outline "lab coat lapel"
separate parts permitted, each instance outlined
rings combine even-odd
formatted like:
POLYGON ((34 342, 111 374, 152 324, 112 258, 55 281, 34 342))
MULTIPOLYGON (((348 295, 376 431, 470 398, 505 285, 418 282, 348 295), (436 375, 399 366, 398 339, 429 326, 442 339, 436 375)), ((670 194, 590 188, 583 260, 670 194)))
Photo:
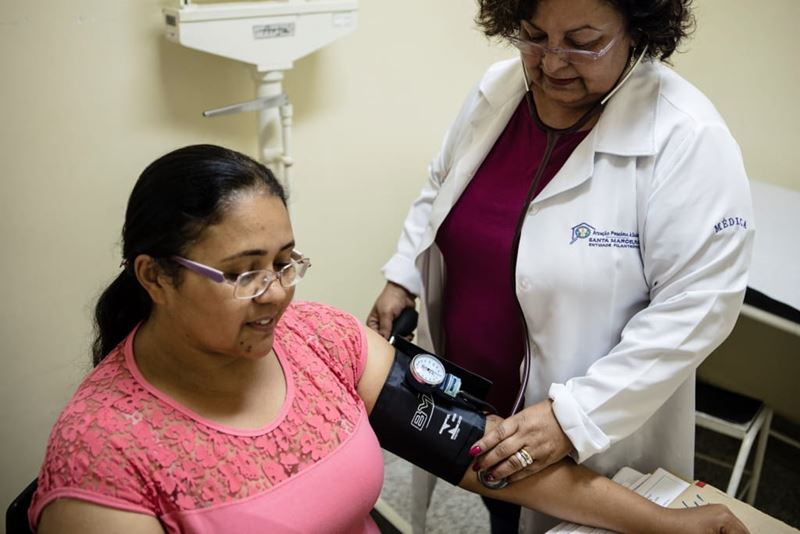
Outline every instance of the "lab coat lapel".
POLYGON ((480 117, 474 117, 470 124, 470 150, 457 161, 443 183, 436 201, 432 209, 431 224, 434 229, 438 228, 475 174, 507 124, 519 101, 508 101, 499 108, 487 107, 480 117))
POLYGON ((656 68, 652 63, 642 63, 631 77, 608 103, 600 116, 597 124, 573 152, 553 179, 535 199, 534 203, 540 202, 581 185, 593 175, 595 159, 599 153, 626 156, 648 156, 656 154, 655 141, 655 119, 659 89, 658 85, 652 83, 653 76, 645 71, 656 68))
MULTIPOLYGON (((454 162, 454 166, 446 176, 432 208, 429 230, 421 251, 428 247, 433 240, 438 229, 451 209, 475 174, 509 121, 524 94, 524 82, 517 58, 494 66, 488 75, 481 81, 480 89, 481 100, 473 113, 469 114, 469 131, 466 136, 464 146, 469 147, 454 162)), ((457 130, 457 124, 452 127, 457 130)))
POLYGON ((549 198, 578 186, 590 178, 593 175, 596 133, 593 129, 587 136, 575 149, 561 168, 554 177, 533 201, 534 204, 549 198))

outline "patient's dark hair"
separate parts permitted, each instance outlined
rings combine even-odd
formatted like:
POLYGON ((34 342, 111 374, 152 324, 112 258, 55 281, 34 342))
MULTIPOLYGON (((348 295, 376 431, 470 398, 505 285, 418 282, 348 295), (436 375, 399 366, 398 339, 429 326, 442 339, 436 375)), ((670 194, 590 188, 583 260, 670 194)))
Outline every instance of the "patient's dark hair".
MULTIPOLYGON (((694 25, 694 18, 691 12, 691 0, 604 0, 619 12, 626 21, 629 33, 639 40, 633 55, 638 55, 648 45, 646 57, 667 60, 675 50, 682 39, 689 35, 694 25)), ((534 16, 539 4, 539 0, 478 0, 479 11, 475 20, 487 36, 507 38, 517 34, 521 20, 529 20, 534 16)))
POLYGON ((179 280, 179 269, 169 258, 174 255, 182 255, 201 235, 207 227, 220 221, 238 193, 253 190, 261 190, 286 202, 284 190, 271 171, 263 165, 238 152, 214 145, 193 145, 176 150, 157 159, 144 170, 134 186, 128 202, 122 234, 122 253, 124 269, 99 297, 95 310, 95 337, 92 348, 94 366, 96 365, 130 333, 134 326, 148 317, 151 311, 152 303, 148 294, 136 279, 133 269, 135 257, 144 254, 153 257, 176 284, 179 280))

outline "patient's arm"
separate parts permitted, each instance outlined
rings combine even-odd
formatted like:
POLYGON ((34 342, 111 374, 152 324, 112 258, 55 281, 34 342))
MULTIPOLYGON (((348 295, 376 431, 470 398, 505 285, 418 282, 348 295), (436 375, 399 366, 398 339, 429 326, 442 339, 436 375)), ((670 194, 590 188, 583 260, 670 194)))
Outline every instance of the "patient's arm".
POLYGON ((153 516, 116 509, 74 499, 65 498, 56 500, 46 506, 42 512, 37 532, 41 534, 62 534, 66 533, 95 534, 163 534, 164 530, 158 520, 153 516))
POLYGON ((511 502, 577 523, 605 528, 617 532, 655 533, 672 532, 689 533, 718 532, 728 534, 748 531, 725 506, 695 508, 688 510, 667 509, 657 505, 605 477, 600 475, 569 460, 563 460, 538 473, 514 483, 501 490, 490 490, 482 486, 472 470, 466 473, 459 486, 474 492, 511 502))
MULTIPOLYGON (((672 510, 661 507, 604 477, 569 460, 563 460, 540 472, 512 484, 501 490, 490 490, 480 484, 474 471, 468 470, 459 485, 471 491, 511 502, 574 522, 601 527, 620 532, 723 532, 727 534, 747 532, 744 526, 723 506, 706 506, 689 510, 672 510)), ((358 390, 369 412, 374 407, 394 359, 394 349, 380 335, 366 328, 369 354, 365 370, 358 384, 358 390)), ((487 427, 498 421, 489 419, 487 427)))

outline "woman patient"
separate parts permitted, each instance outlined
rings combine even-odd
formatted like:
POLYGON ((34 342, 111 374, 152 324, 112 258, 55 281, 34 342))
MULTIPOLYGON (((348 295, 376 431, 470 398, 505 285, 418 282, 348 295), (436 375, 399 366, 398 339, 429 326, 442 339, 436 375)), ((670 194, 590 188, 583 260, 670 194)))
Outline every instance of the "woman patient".
MULTIPOLYGON (((282 189, 269 170, 240 153, 214 146, 189 146, 161 157, 142 172, 130 196, 123 231, 123 270, 101 296, 96 309, 95 368, 82 383, 53 428, 29 517, 32 527, 42 533, 173 532, 379 532, 369 515, 382 487, 382 454, 367 419, 391 364, 395 349, 349 314, 313 302, 292 302, 294 287, 311 265, 296 247, 282 189)), ((482 488, 471 469, 463 476, 462 487, 567 519, 624 532, 747 532, 743 525, 722 505, 677 511, 662 508, 570 461, 564 461, 497 492, 482 488)))

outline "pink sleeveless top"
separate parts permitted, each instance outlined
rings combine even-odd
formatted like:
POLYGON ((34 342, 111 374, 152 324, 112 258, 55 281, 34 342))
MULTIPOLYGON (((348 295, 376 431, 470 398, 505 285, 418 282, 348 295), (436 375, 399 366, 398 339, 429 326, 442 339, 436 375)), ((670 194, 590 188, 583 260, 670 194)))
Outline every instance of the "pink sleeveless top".
POLYGON ((250 430, 230 428, 204 418, 171 399, 145 381, 136 366, 131 348, 135 330, 88 375, 59 417, 51 433, 37 491, 28 513, 34 530, 44 507, 57 498, 78 499, 113 508, 156 516, 168 532, 250 532, 299 533, 313 532, 378 533, 377 527, 368 515, 380 492, 383 475, 382 455, 355 387, 365 366, 367 350, 364 329, 353 316, 319 304, 304 302, 290 305, 276 329, 274 349, 286 377, 286 400, 277 418, 263 428, 250 430))

